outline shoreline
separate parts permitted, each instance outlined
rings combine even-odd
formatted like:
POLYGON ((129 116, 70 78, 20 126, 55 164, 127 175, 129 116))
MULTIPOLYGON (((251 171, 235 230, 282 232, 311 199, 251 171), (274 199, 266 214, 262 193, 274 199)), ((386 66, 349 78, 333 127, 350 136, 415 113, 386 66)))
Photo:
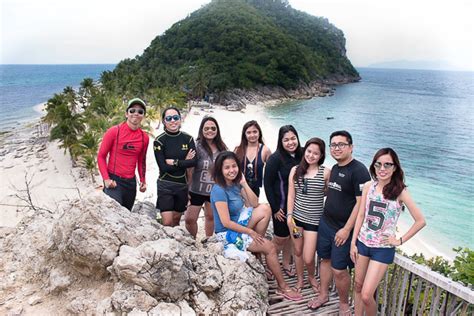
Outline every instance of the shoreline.
MULTIPOLYGON (((14 227, 21 219, 25 215, 19 206, 18 199, 15 195, 15 189, 25 188, 25 175, 34 176, 32 180, 33 189, 32 196, 39 206, 50 205, 56 205, 62 201, 80 196, 80 192, 95 189, 102 181, 99 175, 95 177, 97 182, 94 188, 90 179, 81 168, 73 167, 68 154, 64 154, 64 150, 59 148, 57 142, 51 142, 47 140, 49 131, 44 131, 39 127, 40 119, 34 119, 24 126, 19 127, 9 133, 0 135, 0 143, 4 146, 0 153, 0 168, 8 182, 4 180, 0 186, 0 203, 4 211, 0 216, 0 227, 14 227)), ((265 113, 266 108, 289 101, 285 99, 274 99, 256 104, 247 104, 244 111, 227 111, 223 105, 204 110, 197 107, 191 107, 182 126, 182 130, 196 138, 199 126, 204 115, 211 115, 216 118, 221 129, 222 138, 231 151, 240 143, 241 128, 246 121, 253 119, 257 120, 261 126, 265 143, 273 152, 276 147, 279 126, 275 125, 265 113)), ((145 193, 137 192, 137 200, 156 203, 156 181, 159 172, 153 153, 153 143, 152 138, 147 153, 147 179, 148 189, 145 193)), ((454 260, 454 255, 430 246, 428 242, 417 235, 400 249, 409 255, 422 252, 426 257, 441 256, 454 260)), ((404 233, 409 228, 409 224, 401 218, 397 226, 400 233, 404 233)), ((38 111, 42 111, 46 103, 42 103, 35 106, 38 111)), ((153 138, 163 131, 161 125, 159 130, 154 129, 153 138)), ((260 202, 267 202, 263 191, 260 202)), ((150 126, 156 126, 156 122, 152 122, 150 126)))

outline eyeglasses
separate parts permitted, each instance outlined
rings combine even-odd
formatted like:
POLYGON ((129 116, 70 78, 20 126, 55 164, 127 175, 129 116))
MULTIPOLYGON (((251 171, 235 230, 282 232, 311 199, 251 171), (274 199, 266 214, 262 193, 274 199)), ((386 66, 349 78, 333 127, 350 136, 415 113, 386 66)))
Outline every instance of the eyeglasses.
POLYGON ((374 163, 374 165, 375 169, 380 170, 382 167, 386 170, 391 170, 395 165, 396 164, 387 162, 382 164, 382 163, 377 161, 377 162, 374 163))
POLYGON ((177 121, 181 120, 180 119, 180 116, 178 115, 169 115, 171 116, 166 116, 165 119, 166 122, 177 121))
POLYGON ((340 148, 338 149, 343 149, 350 145, 351 144, 345 143, 331 143, 329 146, 330 148, 334 150, 335 149, 340 148))
POLYGON ((307 178, 303 178, 303 186, 302 193, 304 194, 308 194, 308 180, 307 178))
POLYGON ((211 126, 209 127, 204 127, 203 130, 205 132, 210 131, 208 130, 215 131, 217 130, 217 127, 215 126, 211 126))
POLYGON ((142 109, 130 108, 128 111, 129 114, 133 114, 136 113, 140 115, 144 115, 145 111, 142 109))

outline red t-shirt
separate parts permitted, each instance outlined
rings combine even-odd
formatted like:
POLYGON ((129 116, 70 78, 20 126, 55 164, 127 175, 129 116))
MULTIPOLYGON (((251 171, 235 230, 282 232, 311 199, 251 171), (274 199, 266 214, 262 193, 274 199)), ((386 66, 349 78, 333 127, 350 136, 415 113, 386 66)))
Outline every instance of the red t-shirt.
POLYGON ((125 123, 109 128, 104 135, 97 157, 99 170, 103 179, 106 180, 110 179, 109 173, 125 178, 135 178, 135 168, 138 167, 139 178, 141 183, 146 183, 145 177, 146 167, 146 154, 149 142, 149 138, 147 134, 140 129, 133 130, 125 123))

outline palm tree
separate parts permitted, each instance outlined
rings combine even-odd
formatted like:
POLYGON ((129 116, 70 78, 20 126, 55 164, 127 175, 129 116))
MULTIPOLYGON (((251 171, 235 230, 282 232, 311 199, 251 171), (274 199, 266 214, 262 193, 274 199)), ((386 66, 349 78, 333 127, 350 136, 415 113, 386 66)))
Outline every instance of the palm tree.
POLYGON ((96 90, 93 79, 91 78, 84 78, 82 82, 80 84, 79 93, 80 103, 82 104, 83 108, 87 107, 87 103, 88 103, 90 98, 95 94, 96 90))

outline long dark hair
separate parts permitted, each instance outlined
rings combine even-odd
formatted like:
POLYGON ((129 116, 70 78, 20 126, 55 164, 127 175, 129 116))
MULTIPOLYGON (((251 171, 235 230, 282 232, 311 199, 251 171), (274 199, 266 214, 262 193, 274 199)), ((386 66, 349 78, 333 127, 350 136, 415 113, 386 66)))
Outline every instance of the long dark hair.
POLYGON ((395 151, 391 148, 382 148, 377 151, 369 168, 370 174, 375 181, 377 179, 376 172, 374 164, 377 162, 378 158, 384 155, 390 155, 393 161, 395 170, 393 172, 390 182, 384 186, 383 191, 383 195, 386 199, 391 200, 396 200, 398 197, 406 187, 404 180, 404 173, 399 160, 398 156, 395 151))
POLYGON ((224 151, 228 149, 221 137, 219 124, 218 123, 216 119, 210 116, 207 116, 202 119, 199 129, 198 134, 196 141, 199 141, 204 150, 208 153, 209 157, 212 157, 213 153, 212 150, 207 142, 204 137, 203 130, 204 126, 207 121, 211 121, 215 124, 217 129, 217 133, 215 137, 212 141, 216 146, 219 152, 224 151))
MULTIPOLYGON (((324 163, 326 154, 325 153, 325 147, 326 149, 325 143, 323 140, 317 137, 312 137, 314 138, 309 139, 306 143, 303 150, 303 155, 309 146, 313 144, 317 145, 319 147, 321 155, 319 160, 318 161, 318 166, 320 166, 324 163)), ((303 156, 300 163, 296 169, 296 171, 294 175, 294 181, 297 181, 299 185, 299 179, 301 178, 302 179, 306 173, 309 166, 309 165, 306 161, 303 156)))
POLYGON ((253 120, 246 122, 243 126, 241 136, 241 143, 235 148, 235 152, 239 160, 239 161, 243 161, 246 154, 247 147, 248 145, 248 141, 246 137, 246 131, 249 127, 254 126, 256 127, 259 132, 259 134, 258 143, 263 145, 264 144, 263 140, 262 131, 257 121, 253 120))
POLYGON ((301 159, 302 155, 302 149, 297 131, 296 130, 292 125, 285 125, 280 127, 278 136, 277 149, 276 151, 281 155, 279 156, 289 156, 289 153, 284 149, 282 141, 286 133, 290 132, 294 133, 297 139, 298 143, 298 145, 295 151, 295 158, 299 160, 301 159))
POLYGON ((222 187, 226 187, 227 185, 222 171, 223 163, 226 159, 231 159, 235 161, 238 167, 238 173, 236 177, 233 181, 233 184, 239 184, 242 178, 241 166, 238 158, 234 152, 228 151, 224 151, 219 153, 215 161, 212 173, 215 183, 222 187))

